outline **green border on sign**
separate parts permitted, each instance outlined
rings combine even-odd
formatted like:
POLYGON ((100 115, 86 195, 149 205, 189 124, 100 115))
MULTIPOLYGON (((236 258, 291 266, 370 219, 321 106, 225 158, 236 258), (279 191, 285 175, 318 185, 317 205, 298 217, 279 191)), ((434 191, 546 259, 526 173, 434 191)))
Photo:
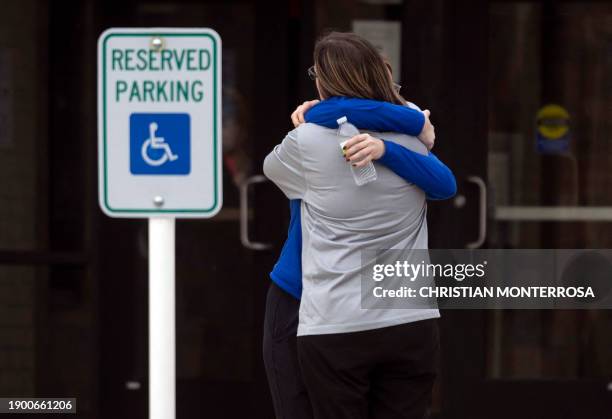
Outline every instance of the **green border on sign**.
POLYGON ((110 33, 103 39, 102 62, 103 73, 102 78, 103 104, 103 145, 104 165, 103 169, 104 173, 104 204, 109 212, 122 213, 210 213, 216 210, 219 199, 218 182, 218 146, 217 107, 218 91, 217 74, 218 70, 217 63, 217 41, 214 36, 207 33, 189 33, 181 32, 177 33, 152 32, 148 33, 110 33), (106 77, 106 55, 107 41, 113 37, 150 37, 152 36, 177 37, 191 37, 198 36, 211 38, 213 45, 213 77, 214 93, 213 106, 214 120, 213 129, 214 183, 214 199, 213 204, 210 208, 204 209, 114 209, 109 205, 108 198, 107 165, 107 132, 106 77))

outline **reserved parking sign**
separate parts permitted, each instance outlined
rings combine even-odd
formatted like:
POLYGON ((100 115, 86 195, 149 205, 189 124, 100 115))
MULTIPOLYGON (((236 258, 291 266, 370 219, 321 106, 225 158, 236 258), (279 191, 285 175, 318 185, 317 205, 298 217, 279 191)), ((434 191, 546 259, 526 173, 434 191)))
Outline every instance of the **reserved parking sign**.
POLYGON ((99 200, 102 210, 109 216, 138 218, 165 215, 179 217, 212 217, 222 206, 221 150, 221 41, 217 33, 210 29, 179 29, 171 28, 131 29, 114 28, 106 31, 100 36, 98 44, 99 168, 99 200))

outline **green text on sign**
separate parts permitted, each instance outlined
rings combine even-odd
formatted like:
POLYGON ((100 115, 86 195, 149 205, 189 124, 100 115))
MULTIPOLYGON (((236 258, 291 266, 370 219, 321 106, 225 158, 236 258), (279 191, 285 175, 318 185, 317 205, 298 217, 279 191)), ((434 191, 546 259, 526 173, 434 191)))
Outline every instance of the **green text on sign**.
MULTIPOLYGON (((111 54, 111 71, 126 72, 140 72, 144 71, 159 72, 180 71, 184 73, 208 71, 211 67, 211 52, 207 49, 164 49, 160 51, 149 49, 131 49, 112 49, 111 54)), ((182 80, 173 79, 137 80, 127 81, 119 78, 115 83, 115 102, 142 102, 201 102, 204 98, 204 90, 203 83, 200 79, 182 80)))

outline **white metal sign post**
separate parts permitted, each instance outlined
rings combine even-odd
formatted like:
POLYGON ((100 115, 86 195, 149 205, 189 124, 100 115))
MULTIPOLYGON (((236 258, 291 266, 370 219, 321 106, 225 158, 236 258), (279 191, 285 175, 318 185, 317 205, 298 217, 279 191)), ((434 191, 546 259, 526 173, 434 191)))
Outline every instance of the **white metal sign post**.
POLYGON ((174 218, 149 218, 149 413, 149 418, 154 419, 174 419, 176 410, 175 401, 175 384, 176 380, 175 367, 175 227, 174 218))
POLYGON ((102 211, 112 217, 149 218, 149 407, 151 419, 175 419, 175 218, 206 218, 214 216, 222 206, 221 157, 221 40, 216 32, 207 28, 112 28, 101 34, 98 43, 98 113, 99 201, 102 211))

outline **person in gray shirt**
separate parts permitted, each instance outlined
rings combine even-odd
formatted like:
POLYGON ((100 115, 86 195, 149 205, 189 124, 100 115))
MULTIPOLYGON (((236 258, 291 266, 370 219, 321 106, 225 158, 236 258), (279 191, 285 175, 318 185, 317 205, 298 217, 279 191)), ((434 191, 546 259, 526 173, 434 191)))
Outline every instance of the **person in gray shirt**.
MULTIPOLYGON (((439 342, 434 319, 440 316, 437 309, 425 307, 399 311, 392 306, 371 310, 361 309, 362 252, 371 249, 427 249, 426 201, 424 192, 381 165, 376 166, 377 180, 358 187, 352 176, 350 164, 363 164, 358 161, 346 162, 342 157, 336 130, 305 122, 294 130, 264 159, 264 173, 291 199, 301 199, 303 290, 299 314, 298 341, 299 361, 316 418, 423 417, 429 403, 435 372, 439 342)), ((391 78, 379 53, 369 42, 351 33, 331 33, 317 42, 314 55, 317 87, 322 98, 334 96, 361 97, 401 104, 407 103, 394 89, 391 78)), ((395 133, 371 133, 425 155, 428 149, 416 138, 395 133)))
MULTIPOLYGON (((362 252, 371 249, 427 249, 426 201, 424 192, 415 185, 406 182, 387 168, 377 164, 377 180, 362 186, 356 186, 349 166, 342 156, 336 131, 306 122, 290 132, 264 161, 264 172, 289 198, 302 200, 302 261, 303 291, 299 317, 298 336, 306 335, 353 332, 385 327, 440 316, 436 309, 417 309, 405 310, 387 309, 367 310, 361 309, 361 286, 362 252)), ((417 138, 395 133, 381 133, 376 135, 423 154, 428 151, 417 138)))

